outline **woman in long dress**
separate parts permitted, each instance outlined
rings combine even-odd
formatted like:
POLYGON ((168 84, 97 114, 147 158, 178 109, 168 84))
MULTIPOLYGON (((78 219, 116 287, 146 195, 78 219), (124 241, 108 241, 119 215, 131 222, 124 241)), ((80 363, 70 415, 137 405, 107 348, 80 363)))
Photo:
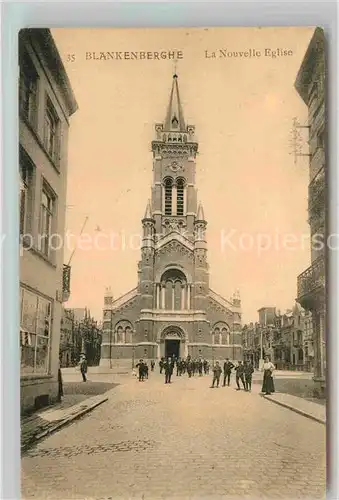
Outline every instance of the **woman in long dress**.
POLYGON ((271 361, 270 363, 269 357, 266 357, 265 360, 263 367, 264 374, 263 379, 262 391, 265 395, 269 395, 275 392, 273 377, 273 372, 275 368, 275 367, 271 361))

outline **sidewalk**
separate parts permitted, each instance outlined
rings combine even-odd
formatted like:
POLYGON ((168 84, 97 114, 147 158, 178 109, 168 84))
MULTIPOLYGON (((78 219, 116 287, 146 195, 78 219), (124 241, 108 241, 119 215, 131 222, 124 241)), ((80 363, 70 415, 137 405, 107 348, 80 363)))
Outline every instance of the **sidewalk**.
POLYGON ((36 442, 64 426, 81 417, 106 401, 107 401, 111 390, 115 388, 117 384, 90 383, 81 385, 81 384, 65 382, 64 387, 65 395, 62 402, 27 416, 21 416, 21 451, 24 451, 36 442))
POLYGON ((326 425, 326 406, 321 404, 306 400, 306 399, 288 394, 284 393, 273 393, 275 394, 262 396, 266 399, 276 404, 289 409, 306 417, 326 425))

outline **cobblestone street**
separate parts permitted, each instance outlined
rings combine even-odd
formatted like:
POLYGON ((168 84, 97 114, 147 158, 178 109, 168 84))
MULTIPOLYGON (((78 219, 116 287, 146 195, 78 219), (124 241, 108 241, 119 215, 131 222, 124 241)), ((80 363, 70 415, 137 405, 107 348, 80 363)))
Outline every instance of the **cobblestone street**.
POLYGON ((163 376, 151 373, 148 381, 141 383, 128 376, 113 380, 121 383, 109 393, 109 400, 91 413, 41 442, 22 457, 22 498, 57 499, 158 498, 219 498, 325 498, 325 426, 271 403, 256 393, 236 392, 233 379, 231 387, 210 390, 211 376, 189 378, 173 376, 173 383, 165 386, 163 376))

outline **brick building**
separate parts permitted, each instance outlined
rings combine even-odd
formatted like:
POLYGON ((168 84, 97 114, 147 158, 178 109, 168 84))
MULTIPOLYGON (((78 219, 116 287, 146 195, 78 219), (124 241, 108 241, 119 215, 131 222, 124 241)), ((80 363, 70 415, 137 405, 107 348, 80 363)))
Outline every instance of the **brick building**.
POLYGON ((62 311, 62 302, 68 297, 63 293, 69 291, 69 268, 63 265, 63 249, 58 242, 64 237, 67 175, 67 146, 69 123, 69 118, 78 108, 66 72, 49 29, 23 29, 19 35, 19 61, 20 73, 19 96, 19 119, 20 227, 21 244, 20 271, 20 342, 21 364, 21 410, 26 411, 58 399, 58 376, 60 326, 62 311), (53 235, 57 235, 57 239, 53 239, 53 235))
POLYGON ((197 194, 195 184, 196 158, 198 147, 194 126, 186 125, 179 95, 178 76, 174 75, 166 117, 163 123, 155 125, 155 138, 152 143, 153 167, 152 199, 148 203, 142 223, 143 236, 140 261, 138 267, 138 283, 136 288, 114 301, 110 291, 106 292, 103 319, 103 339, 100 365, 112 365, 112 360, 138 358, 142 357, 155 358, 173 355, 183 357, 189 355, 196 357, 242 359, 241 324, 241 304, 239 295, 235 294, 231 300, 226 300, 209 288, 209 268, 207 255, 206 222, 202 205, 197 203, 197 194))

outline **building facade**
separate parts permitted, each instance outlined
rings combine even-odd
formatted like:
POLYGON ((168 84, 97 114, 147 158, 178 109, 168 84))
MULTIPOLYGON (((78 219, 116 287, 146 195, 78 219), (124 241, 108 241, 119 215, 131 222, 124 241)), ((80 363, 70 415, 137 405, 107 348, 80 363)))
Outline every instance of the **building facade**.
POLYGON ((142 238, 141 259, 138 266, 138 283, 136 288, 114 301, 110 291, 106 292, 103 319, 103 340, 101 354, 101 365, 111 366, 119 360, 144 357, 156 359, 164 356, 193 357, 242 359, 241 324, 241 304, 239 295, 235 294, 231 300, 226 300, 209 288, 209 268, 207 255, 206 222, 202 205, 197 203, 197 193, 195 185, 197 142, 194 126, 185 124, 179 93, 178 77, 174 74, 167 113, 164 122, 155 125, 155 138, 152 143, 153 161, 153 175, 152 198, 148 203, 142 223, 142 238))
POLYGON ((61 367, 67 367, 72 366, 73 352, 74 350, 73 345, 74 341, 73 326, 73 316, 70 310, 63 307, 62 312, 60 334, 59 354, 61 367))
POLYGON ((295 85, 296 89, 308 108, 309 144, 309 177, 308 210, 311 239, 311 266, 298 276, 297 283, 297 299, 301 306, 312 313, 313 327, 314 374, 315 394, 321 396, 325 395, 326 383, 326 326, 325 322, 326 314, 325 291, 325 224, 326 190, 325 179, 326 175, 325 140, 325 42, 323 29, 317 28, 311 40, 296 79, 295 85))
POLYGON ((261 322, 251 323, 243 327, 243 336, 244 358, 252 362, 255 367, 259 369, 261 356, 269 356, 271 360, 275 365, 278 370, 288 370, 311 371, 313 366, 312 333, 312 317, 310 313, 302 309, 297 302, 292 309, 289 309, 282 313, 274 308, 262 308, 258 311, 261 322), (269 311, 270 309, 270 315, 264 313, 269 311), (265 325, 265 319, 269 318, 265 325))
POLYGON ((68 78, 49 29, 26 29, 19 32, 19 58, 20 74, 19 97, 20 128, 19 135, 20 199, 20 338, 21 364, 21 411, 30 410, 56 400, 58 396, 58 374, 60 330, 65 281, 69 283, 69 268, 65 275, 63 261, 63 247, 59 242, 64 236, 67 175, 67 142, 70 116, 76 111, 77 105, 68 78))
POLYGON ((60 350, 60 359, 61 367, 67 367, 76 365, 79 362, 81 354, 85 354, 89 366, 98 366, 100 359, 102 335, 101 331, 101 327, 91 316, 87 308, 83 308, 65 309, 64 307, 62 316, 61 325, 60 350))

